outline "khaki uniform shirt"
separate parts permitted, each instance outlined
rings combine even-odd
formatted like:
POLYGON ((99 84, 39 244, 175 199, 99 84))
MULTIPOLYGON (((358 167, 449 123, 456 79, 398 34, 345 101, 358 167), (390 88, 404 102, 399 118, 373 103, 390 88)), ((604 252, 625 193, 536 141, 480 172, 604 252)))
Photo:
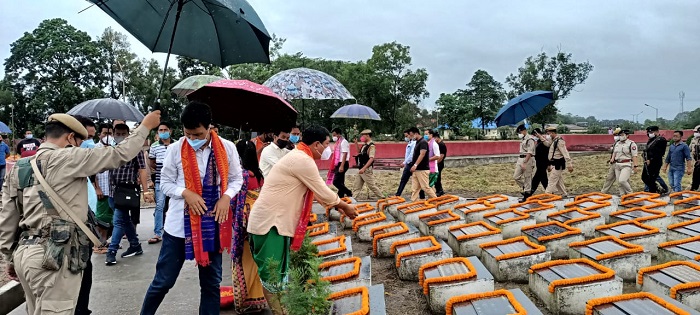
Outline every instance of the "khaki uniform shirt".
POLYGON ((618 141, 615 145, 613 149, 613 158, 616 162, 623 160, 630 160, 637 157, 638 153, 637 144, 633 141, 628 139, 624 141, 618 141))
POLYGON ((529 136, 529 135, 524 137, 521 141, 520 147, 520 151, 519 151, 521 155, 530 154, 534 157, 535 155, 536 141, 529 136))
POLYGON ((691 156, 696 162, 700 161, 700 138, 695 137, 691 140, 690 147, 691 152, 691 156))
MULTIPOLYGON (((87 177, 110 169, 114 169, 131 160, 141 151, 143 143, 149 134, 149 130, 141 125, 124 141, 117 146, 88 149, 74 147, 68 148, 60 148, 53 144, 48 142, 41 145, 36 155, 39 167, 48 183, 58 196, 61 196, 69 207, 68 211, 74 211, 83 221, 87 220, 87 214, 88 208, 87 177)), ((7 171, 7 176, 2 188, 2 207, 0 211, 0 252, 5 255, 8 262, 12 253, 12 247, 16 240, 16 235, 24 230, 38 230, 53 220, 45 210, 38 193, 41 189, 41 185, 35 180, 21 191, 19 182, 18 167, 16 163, 13 168, 7 171)), ((58 203, 52 202, 58 211, 58 203)), ((62 218, 70 220, 65 213, 62 218)))
POLYGON ((571 158, 569 153, 566 147, 566 143, 564 139, 560 136, 552 140, 552 142, 549 146, 549 151, 548 158, 551 160, 564 158, 567 164, 571 166, 571 158), (552 144, 557 143, 556 148, 552 144))

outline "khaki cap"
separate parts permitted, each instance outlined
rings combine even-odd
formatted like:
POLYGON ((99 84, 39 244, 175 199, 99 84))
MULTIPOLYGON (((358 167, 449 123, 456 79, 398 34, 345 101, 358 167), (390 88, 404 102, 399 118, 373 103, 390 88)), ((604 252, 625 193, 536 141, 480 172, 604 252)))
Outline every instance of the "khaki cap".
POLYGON ((361 134, 365 135, 373 133, 372 132, 372 131, 368 129, 363 130, 360 134, 361 134))
POLYGON ((545 127, 545 131, 551 131, 555 132, 557 131, 557 127, 555 126, 550 126, 546 128, 545 127))
POLYGON ((77 119, 70 115, 61 113, 53 114, 48 118, 47 122, 51 122, 56 121, 61 123, 70 129, 78 135, 82 137, 82 139, 88 139, 88 133, 86 129, 77 119))
POLYGON ((695 126, 696 127, 692 130, 699 131, 700 129, 700 125, 699 125, 695 126))

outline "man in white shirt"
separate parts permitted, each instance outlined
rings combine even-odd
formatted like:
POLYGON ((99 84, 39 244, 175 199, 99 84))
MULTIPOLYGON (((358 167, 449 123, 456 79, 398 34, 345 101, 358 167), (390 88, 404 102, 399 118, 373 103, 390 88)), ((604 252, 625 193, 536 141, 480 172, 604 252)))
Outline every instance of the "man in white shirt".
POLYGON ((330 171, 334 172, 332 182, 333 186, 337 188, 339 197, 342 198, 347 196, 352 198, 352 192, 345 184, 345 177, 346 173, 349 168, 350 154, 350 148, 349 143, 342 135, 342 131, 338 128, 332 129, 332 139, 336 145, 332 158, 333 167, 330 171))
POLYGON ((415 136, 419 131, 415 126, 404 131, 404 139, 407 143, 404 161, 402 162, 401 166, 403 170, 399 185, 395 196, 401 196, 404 190, 406 185, 411 177, 411 164, 413 157, 413 152, 415 147, 416 141, 414 140, 415 136))
MULTIPOLYGON (((175 283, 185 260, 196 260, 199 270, 200 299, 199 314, 219 314, 220 304, 220 285, 222 278, 222 251, 231 246, 231 199, 240 191, 243 181, 239 156, 233 143, 221 138, 214 132, 210 132, 211 111, 208 105, 198 102, 191 102, 184 108, 181 117, 185 137, 170 145, 166 154, 161 172, 160 184, 164 194, 171 198, 167 217, 165 221, 162 245, 157 263, 155 276, 146 294, 140 314, 154 315, 165 296, 175 283), (222 180, 222 174, 227 174, 227 180, 222 180)), ((198 290, 189 290, 193 293, 198 290)))
POLYGON ((262 151, 259 164, 260 169, 263 175, 263 177, 267 177, 273 166, 283 157, 291 151, 288 149, 289 141, 289 134, 287 131, 281 130, 274 137, 272 144, 265 147, 262 151))

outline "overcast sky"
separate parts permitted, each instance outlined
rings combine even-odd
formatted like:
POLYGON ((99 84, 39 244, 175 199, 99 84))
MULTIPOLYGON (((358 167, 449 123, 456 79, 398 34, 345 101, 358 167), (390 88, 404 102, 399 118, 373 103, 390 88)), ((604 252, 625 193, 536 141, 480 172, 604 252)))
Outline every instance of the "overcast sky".
MULTIPOLYGON (((585 116, 631 119, 631 115, 643 111, 639 120, 655 118, 654 110, 643 106, 645 102, 660 109, 659 116, 672 119, 680 110, 679 91, 685 91, 685 111, 700 107, 700 19, 700 0, 652 1, 648 0, 588 1, 472 1, 458 0, 426 1, 408 0, 356 1, 286 0, 249 0, 265 23, 269 32, 287 39, 283 51, 291 53, 302 51, 306 56, 355 61, 369 59, 373 45, 394 41, 410 46, 414 67, 423 67, 429 71, 428 90, 432 96, 421 104, 430 109, 441 92, 450 93, 464 86, 476 70, 485 69, 502 83, 508 74, 516 71, 526 57, 544 51, 552 55, 560 49, 572 53, 577 61, 589 60, 595 67, 585 85, 578 86, 570 97, 559 104, 562 111, 585 116)), ((127 33, 96 6, 78 14, 90 3, 78 0, 45 0, 15 1, 3 0, 0 6, 0 60, 8 57, 11 43, 37 26, 44 19, 60 17, 94 37, 110 26, 127 33)), ((153 54, 130 35, 133 50, 142 57, 164 59, 163 54, 153 54)))

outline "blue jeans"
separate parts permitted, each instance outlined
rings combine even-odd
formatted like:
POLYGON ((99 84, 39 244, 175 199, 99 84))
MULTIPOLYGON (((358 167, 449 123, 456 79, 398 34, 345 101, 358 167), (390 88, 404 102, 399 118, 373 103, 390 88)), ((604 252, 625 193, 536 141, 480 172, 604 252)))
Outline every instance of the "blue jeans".
MULTIPOLYGON (((141 310, 141 315, 150 315, 155 314, 159 306, 162 302, 165 296, 174 285, 185 260, 185 239, 172 236, 165 232, 163 236, 163 240, 156 267, 156 273, 153 280, 148 289, 141 310)), ((199 271, 200 295, 199 314, 206 315, 215 314, 219 314, 220 310, 220 285, 222 278, 222 254, 217 251, 208 253, 210 261, 210 264, 206 267, 198 266, 199 271)), ((218 227, 217 229, 215 242, 218 246, 218 227)), ((190 290, 192 293, 197 291, 190 290)))
POLYGON ((404 190, 406 185, 410 179, 412 174, 410 170, 412 168, 409 166, 407 164, 404 168, 400 181, 396 194, 396 196, 401 196, 404 190))
POLYGON ((682 190, 681 183, 682 179, 684 175, 684 171, 685 170, 682 169, 678 170, 669 170, 668 175, 669 183, 673 189, 674 192, 679 192, 682 190))
POLYGON ((165 197, 164 193, 160 189, 160 185, 156 183, 155 188, 155 198, 156 206, 154 212, 154 235, 161 237, 163 233, 164 216, 163 215, 165 203, 165 197))
MULTIPOLYGON (((139 240, 136 235, 136 231, 132 221, 128 210, 122 210, 114 207, 113 224, 113 231, 110 244, 108 250, 116 252, 119 248, 119 244, 123 236, 126 235, 129 242, 130 246, 139 246, 139 240)), ((114 206, 114 202, 112 197, 110 197, 109 202, 111 206, 114 206)))

